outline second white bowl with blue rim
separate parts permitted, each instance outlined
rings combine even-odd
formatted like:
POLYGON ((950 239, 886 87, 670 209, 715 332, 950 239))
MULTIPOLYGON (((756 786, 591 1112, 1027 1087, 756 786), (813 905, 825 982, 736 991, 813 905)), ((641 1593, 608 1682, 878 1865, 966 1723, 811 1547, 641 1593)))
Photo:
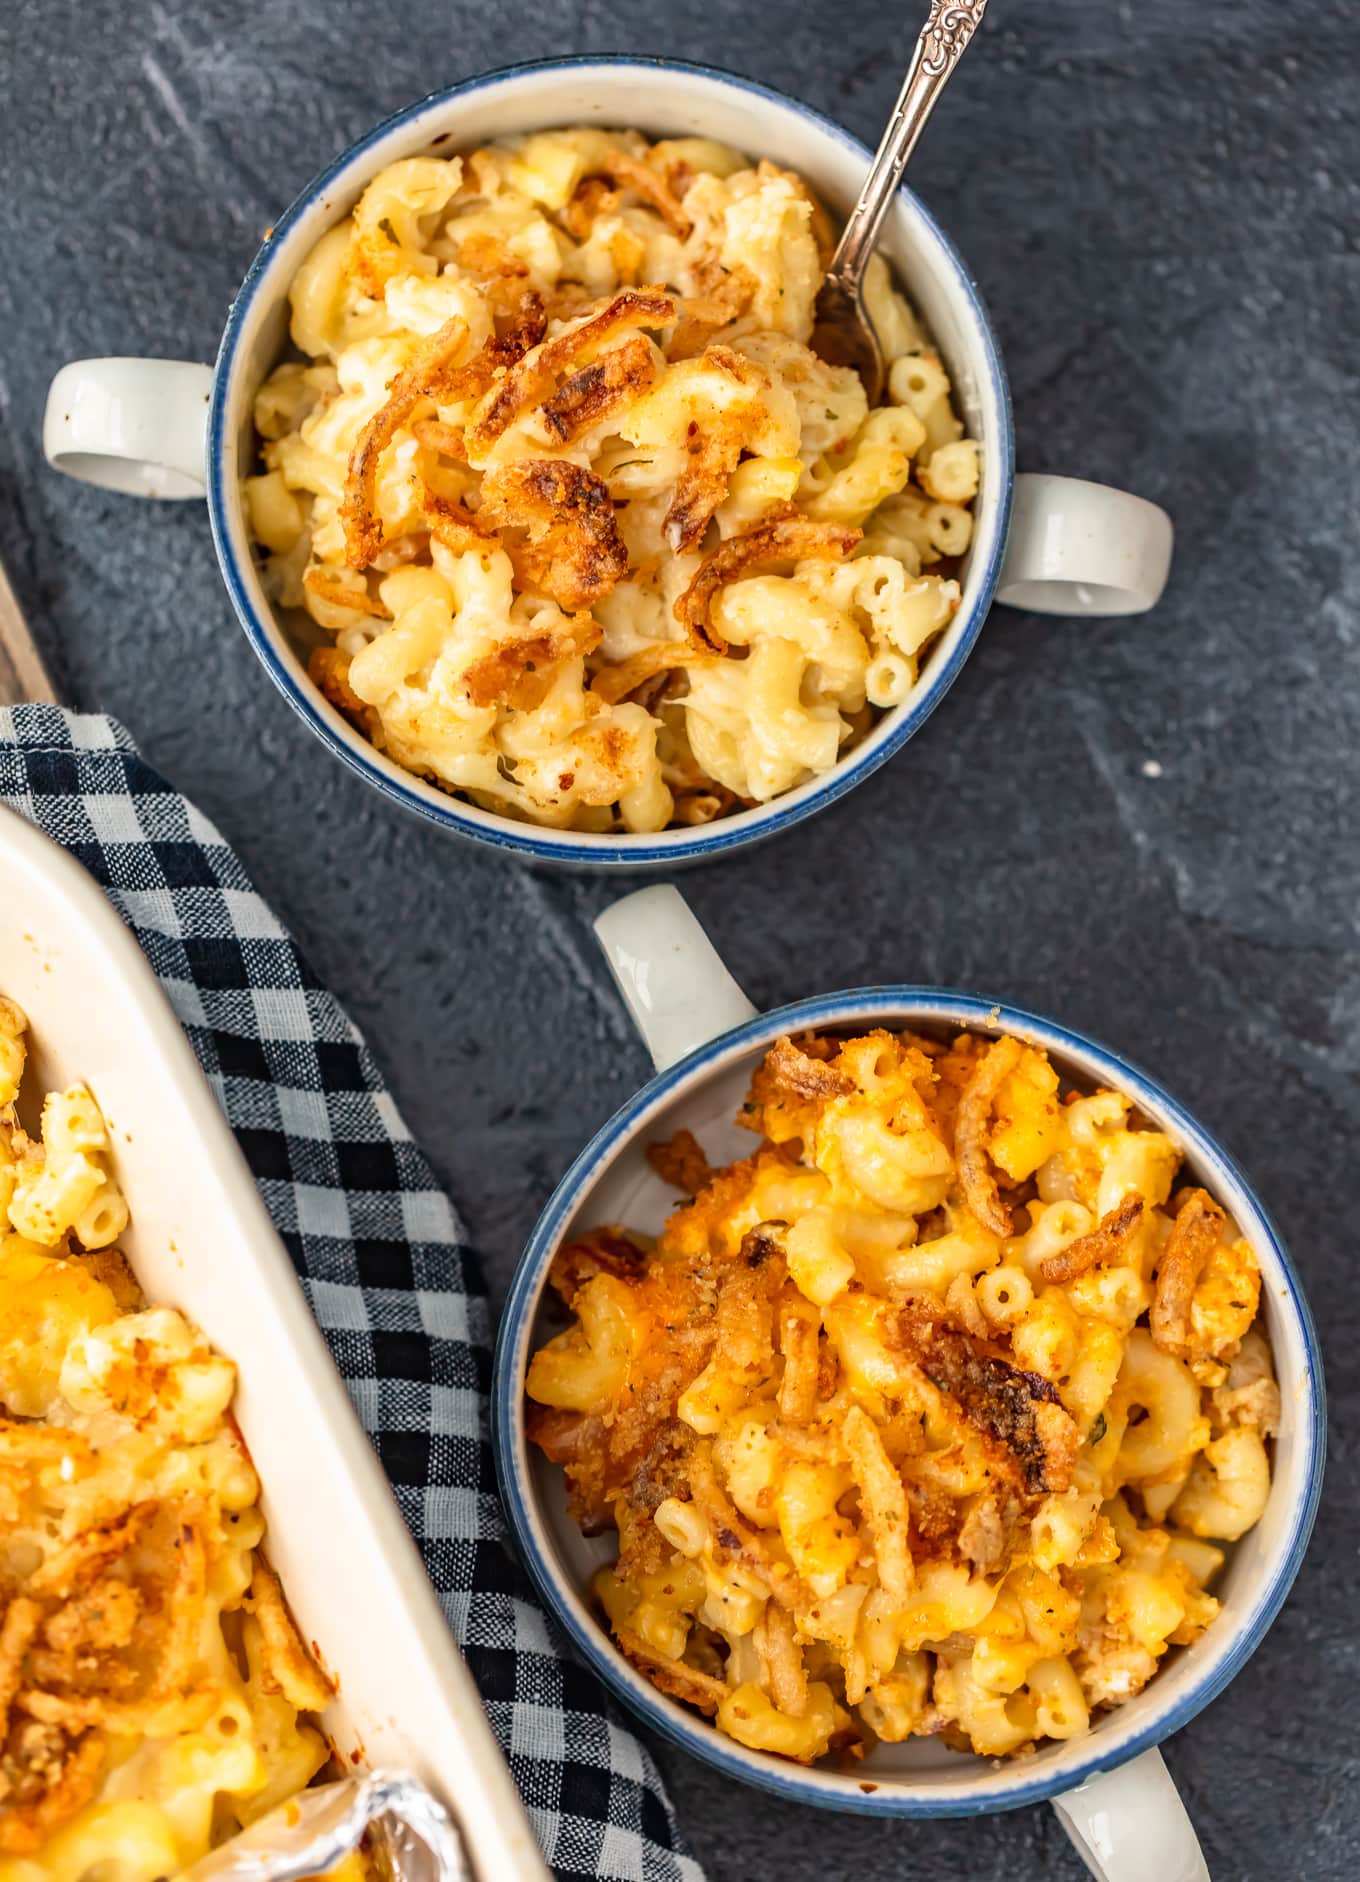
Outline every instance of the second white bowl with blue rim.
MULTIPOLYGON (((1279 1233, 1236 1165, 1209 1133, 1154 1080, 1116 1053, 1047 1018, 973 995, 905 984, 824 994, 761 1015, 751 1006, 675 889, 659 886, 627 897, 600 916, 596 929, 624 998, 657 1063, 657 1074, 592 1138, 553 1193, 521 1259, 503 1312, 493 1380, 493 1435, 502 1494, 519 1549, 539 1591, 582 1655, 627 1705, 664 1737, 729 1775, 791 1801, 873 1815, 917 1817, 977 1815, 1051 1800, 1092 1873, 1110 1882, 1204 1882, 1210 1873, 1157 1747, 1221 1693, 1255 1650, 1285 1599, 1303 1558, 1320 1495, 1325 1449, 1324 1391, 1320 1353, 1307 1303, 1279 1233), (530 1355, 556 1330, 546 1275, 558 1247, 591 1227, 614 1222, 654 1233, 676 1202, 646 1160, 646 1146, 685 1126, 695 1131, 713 1161, 749 1154, 751 1138, 732 1123, 755 1067, 772 1042, 787 1031, 876 1027, 1017 1034, 1045 1049, 1062 1073, 1080 1086, 1117 1088, 1182 1148, 1189 1174, 1220 1200, 1256 1251, 1262 1274, 1262 1308, 1282 1390, 1282 1426, 1274 1447, 1272 1490, 1265 1516, 1232 1550, 1216 1589, 1224 1608, 1199 1643, 1173 1652, 1141 1694, 1098 1720, 1088 1735, 1048 1745, 1018 1762, 961 1756, 925 1739, 877 1746, 855 1771, 801 1766, 739 1746, 686 1706, 662 1694, 619 1653, 587 1595, 591 1574, 616 1554, 614 1537, 583 1538, 568 1512, 563 1474, 527 1442, 523 1385, 530 1355)), ((1261 1744, 1263 1778, 1272 1751, 1261 1744)))

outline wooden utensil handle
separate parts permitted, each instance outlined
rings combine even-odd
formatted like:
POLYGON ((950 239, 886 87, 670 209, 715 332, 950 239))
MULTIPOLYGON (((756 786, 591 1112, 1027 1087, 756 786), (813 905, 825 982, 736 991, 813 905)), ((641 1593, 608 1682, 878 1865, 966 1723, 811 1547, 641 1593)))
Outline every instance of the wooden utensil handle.
POLYGON ((43 661, 33 640, 27 623, 2 564, 0 564, 0 706, 26 702, 55 703, 57 697, 43 661))

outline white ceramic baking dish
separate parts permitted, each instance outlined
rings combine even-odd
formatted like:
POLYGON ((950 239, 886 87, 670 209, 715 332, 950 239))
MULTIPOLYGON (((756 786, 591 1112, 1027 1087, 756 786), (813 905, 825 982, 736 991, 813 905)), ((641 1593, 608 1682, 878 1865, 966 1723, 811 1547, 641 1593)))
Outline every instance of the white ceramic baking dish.
POLYGON ((0 809, 0 987, 22 1005, 31 1021, 34 1073, 43 1090, 86 1080, 109 1121, 133 1225, 123 1244, 149 1299, 181 1308, 240 1369, 236 1413, 261 1479, 271 1553, 303 1633, 338 1686, 324 1724, 345 1761, 412 1769, 442 1798, 458 1821, 479 1882, 548 1882, 528 1820, 419 1557, 250 1174, 149 964, 99 888, 77 862, 14 813, 0 809))

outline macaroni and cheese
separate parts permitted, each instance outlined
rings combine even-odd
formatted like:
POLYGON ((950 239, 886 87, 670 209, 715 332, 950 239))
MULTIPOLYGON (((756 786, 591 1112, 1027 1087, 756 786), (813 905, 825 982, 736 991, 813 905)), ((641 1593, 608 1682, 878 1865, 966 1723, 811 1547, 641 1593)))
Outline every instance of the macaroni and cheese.
POLYGON ((534 1355, 527 1377, 530 1437, 567 1472, 574 1516, 589 1533, 618 1529, 619 1561, 596 1574, 593 1587, 621 1650, 664 1691, 698 1708, 743 1745, 803 1761, 921 1734, 991 1757, 1074 1736, 1144 1687, 1169 1647, 1194 1643, 1219 1610, 1209 1587, 1230 1543, 1263 1515, 1280 1400, 1257 1312, 1261 1278, 1252 1249, 1203 1189, 1179 1185, 1180 1152, 1115 1090, 1066 1091, 1045 1052, 1011 1036, 940 1041, 879 1030, 858 1038, 781 1038, 760 1066, 740 1121, 764 1139, 753 1156, 715 1172, 688 1132, 650 1152, 663 1177, 690 1192, 654 1242, 619 1228, 597 1230, 558 1252, 551 1274, 573 1323, 534 1355))
MULTIPOLYGON (((333 1695, 299 1638, 279 1584, 264 1555, 258 1481, 230 1412, 236 1372, 176 1310, 148 1305, 114 1242, 128 1223, 102 1114, 83 1086, 47 1095, 37 1142, 21 1129, 14 1109, 25 1058, 25 1017, 0 996, 0 1882, 148 1882, 178 1874, 240 1828, 306 1786, 331 1756, 314 1721, 333 1695)), ((332 1874, 356 1882, 372 1873, 359 1854, 332 1874)))
POLYGON ((248 514, 276 603, 312 617, 311 677, 328 699, 398 764, 497 813, 568 829, 641 832, 700 822, 776 796, 828 770, 882 709, 902 703, 961 597, 953 569, 969 545, 980 458, 955 413, 945 368, 879 258, 871 264, 865 293, 889 362, 889 403, 869 411, 860 378, 812 351, 814 305, 831 242, 826 216, 797 175, 699 137, 649 143, 636 133, 581 129, 531 134, 459 155, 414 157, 387 166, 305 261, 291 286, 292 358, 268 376, 254 404, 263 468, 244 482, 248 514))

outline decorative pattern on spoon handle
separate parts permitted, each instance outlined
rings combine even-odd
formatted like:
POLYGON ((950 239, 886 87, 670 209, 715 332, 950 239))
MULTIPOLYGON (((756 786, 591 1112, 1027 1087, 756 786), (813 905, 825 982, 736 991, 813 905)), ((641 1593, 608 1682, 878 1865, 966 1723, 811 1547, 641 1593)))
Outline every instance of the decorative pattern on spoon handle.
POLYGON ((934 77, 941 76, 966 48, 986 9, 987 0, 932 0, 931 10, 922 34, 923 41, 929 42, 922 63, 922 71, 934 77))
POLYGON ((917 38, 895 109, 855 206, 850 213, 827 272, 828 278, 842 282, 851 294, 858 292, 858 284, 883 218, 898 187, 908 159, 942 89, 955 68, 985 12, 986 0, 932 0, 929 15, 917 38))

